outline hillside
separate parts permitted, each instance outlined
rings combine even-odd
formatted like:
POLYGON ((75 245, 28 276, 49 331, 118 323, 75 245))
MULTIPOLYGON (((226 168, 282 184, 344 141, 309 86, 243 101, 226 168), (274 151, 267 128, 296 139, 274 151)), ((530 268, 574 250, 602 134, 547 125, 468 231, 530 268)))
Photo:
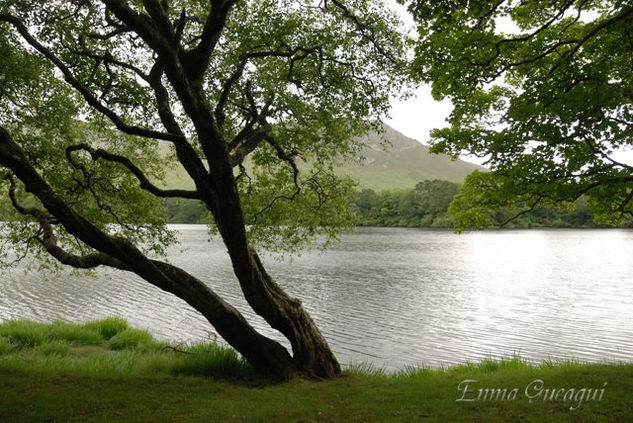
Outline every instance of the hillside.
POLYGON ((467 175, 476 169, 485 169, 480 166, 460 160, 453 161, 449 157, 442 155, 430 154, 428 146, 424 145, 413 139, 406 136, 385 124, 385 132, 383 136, 391 144, 386 146, 381 145, 381 138, 375 134, 371 134, 366 141, 367 146, 362 153, 365 158, 364 162, 359 164, 348 164, 340 169, 340 174, 347 174, 359 180, 361 187, 377 190, 403 188, 413 188, 418 181, 438 179, 461 183, 467 175))
MULTIPOLYGON (((438 179, 461 183, 467 174, 476 169, 485 169, 480 166, 459 160, 452 161, 448 156, 429 154, 429 146, 423 145, 413 139, 406 136, 385 124, 385 132, 382 137, 388 141, 387 145, 381 143, 382 139, 376 134, 369 135, 366 141, 366 148, 362 151, 362 155, 366 159, 361 163, 348 164, 338 169, 341 175, 349 175, 358 180, 361 188, 370 188, 376 190, 411 188, 419 181, 438 179)), ((167 185, 171 188, 192 188, 192 183, 183 171, 174 170, 167 174, 167 185)))

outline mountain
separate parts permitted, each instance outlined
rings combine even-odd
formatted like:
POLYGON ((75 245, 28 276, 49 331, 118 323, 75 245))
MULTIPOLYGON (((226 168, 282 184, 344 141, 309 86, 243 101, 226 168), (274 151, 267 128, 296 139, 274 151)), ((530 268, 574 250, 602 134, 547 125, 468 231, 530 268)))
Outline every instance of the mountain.
POLYGON ((354 164, 348 164, 340 168, 340 174, 347 174, 358 180, 361 187, 377 190, 407 188, 413 188, 419 181, 438 179, 461 183, 468 174, 475 170, 486 170, 483 167, 460 160, 452 160, 447 156, 428 153, 430 148, 384 124, 384 133, 380 136, 376 134, 370 134, 365 142, 366 146, 361 153, 365 159, 362 163, 354 164), (386 146, 383 139, 388 141, 386 146))
MULTIPOLYGON (((413 188, 419 181, 438 179, 461 183, 467 174, 476 169, 485 170, 483 167, 460 160, 452 160, 448 157, 443 155, 430 154, 428 146, 424 145, 413 139, 406 136, 385 124, 383 135, 370 134, 365 141, 366 146, 360 154, 364 158, 363 162, 347 164, 339 168, 338 173, 342 175, 349 175, 358 180, 360 188, 370 188, 376 190, 413 188)), ((166 183, 167 187, 187 189, 193 185, 183 169, 178 169, 168 172, 166 183)))

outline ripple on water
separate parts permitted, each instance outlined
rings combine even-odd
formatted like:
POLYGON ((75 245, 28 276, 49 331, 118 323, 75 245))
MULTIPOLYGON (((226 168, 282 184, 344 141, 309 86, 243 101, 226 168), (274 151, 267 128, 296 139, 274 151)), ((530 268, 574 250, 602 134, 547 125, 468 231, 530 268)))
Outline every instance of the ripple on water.
MULTIPOLYGON (((365 228, 344 237, 343 242, 324 254, 308 253, 287 263, 263 256, 270 272, 291 294, 301 297, 343 363, 366 361, 391 369, 417 364, 443 365, 519 353, 528 360, 575 358, 592 361, 633 361, 633 283, 628 275, 628 263, 633 254, 633 232, 622 230, 570 230, 494 231, 457 235, 441 231, 365 228)), ((29 318, 44 321, 56 319, 83 321, 115 315, 128 319, 132 325, 150 330, 157 337, 182 342, 204 341, 218 337, 205 319, 183 301, 148 284, 129 273, 100 269, 94 278, 81 277, 66 271, 53 276, 15 271, 1 273, 0 319, 29 318)), ((215 240, 209 243, 203 226, 179 226, 182 246, 172 250, 170 260, 198 277, 245 314, 248 320, 266 335, 281 341, 282 337, 251 311, 241 294, 224 247, 215 240)))

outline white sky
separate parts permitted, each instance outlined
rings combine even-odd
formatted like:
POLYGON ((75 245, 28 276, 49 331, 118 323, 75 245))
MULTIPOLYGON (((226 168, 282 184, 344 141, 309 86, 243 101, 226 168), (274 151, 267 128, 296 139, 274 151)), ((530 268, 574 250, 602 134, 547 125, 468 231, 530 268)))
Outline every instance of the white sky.
MULTIPOLYGON (((392 99, 391 104, 392 106, 389 119, 386 119, 386 123, 398 131, 411 138, 415 139, 424 144, 429 144, 430 138, 430 131, 435 128, 446 126, 446 119, 449 115, 452 109, 452 103, 448 100, 444 100, 440 102, 436 101, 432 98, 430 85, 425 84, 417 89, 412 97, 405 101, 392 99)), ((391 6, 399 15, 409 32, 409 35, 414 36, 414 23, 412 18, 404 6, 398 4, 393 2, 391 6)), ((472 157, 462 157, 463 160, 469 161, 481 164, 482 160, 472 157)))
POLYGON ((391 118, 386 120, 386 123, 400 132, 425 144, 428 144, 430 138, 429 133, 432 129, 440 127, 447 126, 445 121, 452 109, 452 104, 447 99, 440 102, 435 101, 431 96, 431 90, 429 85, 423 85, 415 91, 415 96, 405 101, 396 100, 392 100, 391 118))

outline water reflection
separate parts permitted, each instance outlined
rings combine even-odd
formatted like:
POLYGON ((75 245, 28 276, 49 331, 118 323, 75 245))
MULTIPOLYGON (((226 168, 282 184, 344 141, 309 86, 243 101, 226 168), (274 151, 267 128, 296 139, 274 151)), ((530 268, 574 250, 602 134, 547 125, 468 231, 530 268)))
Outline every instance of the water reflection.
MULTIPOLYGON (((414 364, 445 365, 492 356, 506 356, 517 352, 530 360, 556 359, 574 357, 584 360, 633 361, 633 283, 628 275, 628 263, 633 254, 633 232, 621 230, 548 230, 480 232, 458 235, 447 232, 405 229, 365 228, 343 238, 343 242, 322 255, 312 252, 290 262, 279 262, 264 256, 270 272, 287 290, 301 298, 344 363, 367 361, 392 369, 414 364)), ((59 275, 25 274, 18 270, 3 274, 0 289, 0 319, 29 318, 45 321, 56 319, 79 321, 119 314, 134 325, 148 329, 157 336, 187 343, 216 337, 204 319, 182 301, 151 286, 132 275, 117 271, 100 270, 96 278, 74 277, 69 271, 59 275)), ((217 241, 208 242, 204 226, 179 226, 183 251, 174 248, 171 260, 196 275, 248 315, 249 320, 269 336, 282 338, 249 310, 240 293, 223 246, 217 241)))

